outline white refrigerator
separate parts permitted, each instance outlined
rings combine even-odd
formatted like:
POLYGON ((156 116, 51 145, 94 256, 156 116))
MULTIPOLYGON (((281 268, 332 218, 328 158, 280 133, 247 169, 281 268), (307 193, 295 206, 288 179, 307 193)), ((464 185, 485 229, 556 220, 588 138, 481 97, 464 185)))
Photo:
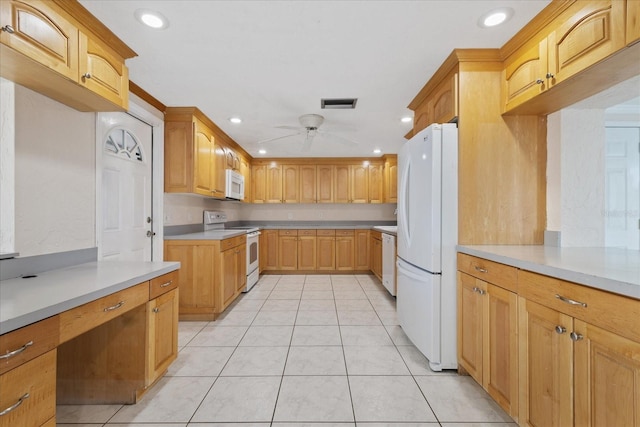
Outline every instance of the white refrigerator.
POLYGON ((431 370, 457 369, 456 342, 456 253, 458 218, 457 196, 458 192, 457 178, 458 146, 456 124, 433 124, 412 137, 401 149, 398 155, 398 166, 399 172, 397 237, 398 241, 397 274, 397 313, 400 325, 411 341, 427 357, 431 370))

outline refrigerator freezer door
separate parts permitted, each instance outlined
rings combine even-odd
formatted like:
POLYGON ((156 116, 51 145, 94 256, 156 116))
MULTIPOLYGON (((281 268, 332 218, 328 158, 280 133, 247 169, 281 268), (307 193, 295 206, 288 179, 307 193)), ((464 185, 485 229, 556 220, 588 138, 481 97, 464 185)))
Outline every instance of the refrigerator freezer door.
POLYGON ((441 174, 442 162, 441 147, 442 125, 434 124, 417 134, 401 148, 398 157, 400 176, 398 199, 398 256, 421 269, 431 272, 441 272, 441 174))
POLYGON ((398 258, 397 265, 397 313, 400 325, 405 333, 416 347, 428 358, 431 369, 435 371, 441 371, 440 358, 440 336, 441 332, 440 323, 440 275, 431 274, 416 268, 398 258))

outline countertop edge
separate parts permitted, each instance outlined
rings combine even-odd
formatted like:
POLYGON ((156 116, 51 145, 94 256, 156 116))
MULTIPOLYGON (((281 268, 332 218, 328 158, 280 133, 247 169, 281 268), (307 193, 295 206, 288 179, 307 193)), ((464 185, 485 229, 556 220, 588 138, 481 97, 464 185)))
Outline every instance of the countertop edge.
POLYGON ((636 299, 640 299, 640 285, 600 276, 550 265, 537 263, 529 260, 517 258, 496 253, 488 249, 458 245, 456 248, 458 252, 482 258, 499 263, 512 266, 521 269, 567 281, 636 299))
MULTIPOLYGON (((7 333, 31 324, 59 314, 65 311, 75 308, 103 297, 144 282, 179 269, 181 264, 178 262, 161 262, 162 265, 150 271, 135 276, 123 281, 117 282, 88 293, 28 313, 0 322, 0 335, 7 333)), ((98 264, 97 262, 87 264, 98 264)))

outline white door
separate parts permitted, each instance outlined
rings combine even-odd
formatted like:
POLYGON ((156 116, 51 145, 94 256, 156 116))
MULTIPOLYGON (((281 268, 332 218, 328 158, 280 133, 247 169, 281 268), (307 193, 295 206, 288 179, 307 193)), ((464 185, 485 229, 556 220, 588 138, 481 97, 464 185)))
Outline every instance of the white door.
POLYGON ((640 127, 606 127, 606 136, 605 211, 605 246, 610 247, 620 247, 637 250, 640 248, 640 127))
POLYGON ((141 261, 151 261, 152 257, 152 156, 152 127, 126 113, 98 113, 97 131, 99 138, 98 162, 102 165, 101 186, 99 195, 101 202, 99 225, 98 255, 100 260, 141 261))

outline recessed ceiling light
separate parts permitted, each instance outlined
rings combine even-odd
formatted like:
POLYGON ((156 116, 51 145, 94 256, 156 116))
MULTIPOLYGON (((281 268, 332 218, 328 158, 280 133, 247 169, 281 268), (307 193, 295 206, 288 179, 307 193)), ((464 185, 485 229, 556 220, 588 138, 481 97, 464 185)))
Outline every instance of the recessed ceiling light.
POLYGON ((228 120, 232 123, 237 124, 242 123, 242 119, 239 117, 232 117, 228 120))
POLYGON ((401 122, 406 123, 408 123, 412 121, 412 117, 406 116, 401 118, 401 122))
POLYGON ((265 149, 261 149, 257 152, 260 154, 266 154, 266 150, 265 149))
POLYGON ((137 9, 134 13, 135 18, 140 22, 145 25, 152 28, 157 29, 164 29, 168 27, 169 23, 168 19, 158 12, 152 10, 146 9, 137 9))
POLYGON ((373 152, 375 154, 379 154, 381 153, 381 149, 374 149, 373 152))
POLYGON ((478 25, 482 28, 488 28, 496 26, 504 23, 510 19, 514 15, 514 11, 512 8, 504 7, 502 8, 494 9, 488 12, 481 16, 478 20, 478 25))

